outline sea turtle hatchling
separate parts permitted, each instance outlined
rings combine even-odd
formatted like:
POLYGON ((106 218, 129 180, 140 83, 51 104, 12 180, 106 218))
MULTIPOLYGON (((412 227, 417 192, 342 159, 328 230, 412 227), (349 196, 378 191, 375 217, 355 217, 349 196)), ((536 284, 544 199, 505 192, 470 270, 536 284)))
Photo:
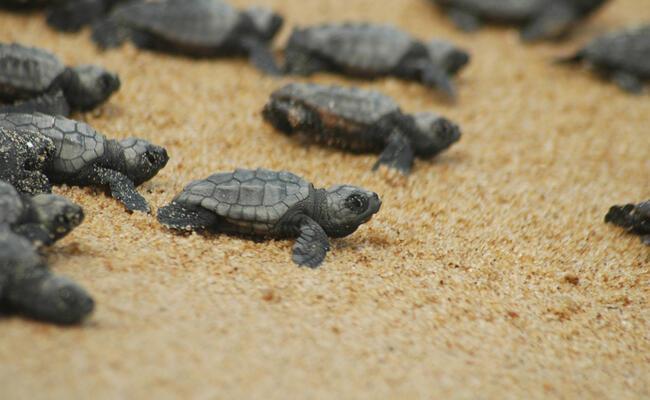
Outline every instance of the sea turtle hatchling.
POLYGON ((43 245, 47 246, 64 237, 83 221, 84 215, 82 208, 64 197, 52 194, 40 194, 33 196, 18 193, 15 188, 6 182, 0 181, 0 225, 9 226, 12 231, 28 239, 37 246, 43 245))
POLYGON ((381 202, 377 194, 355 186, 339 185, 326 189, 315 189, 312 184, 300 177, 288 172, 279 172, 263 169, 252 170, 238 169, 233 172, 217 173, 203 180, 192 182, 168 205, 159 209, 158 218, 163 225, 178 230, 210 230, 220 232, 274 237, 279 238, 298 237, 293 249, 293 261, 299 265, 315 268, 321 264, 329 248, 329 237, 342 237, 352 234, 362 224, 369 221, 380 208, 381 202))
POLYGON ((82 186, 108 186, 113 196, 124 204, 128 210, 149 212, 150 208, 145 199, 136 191, 135 187, 155 176, 166 164, 169 158, 165 149, 142 139, 132 137, 121 140, 108 139, 87 124, 60 116, 52 116, 39 113, 32 114, 0 114, 0 127, 33 132, 50 139, 55 147, 55 153, 45 161, 42 172, 54 183, 63 183, 82 186))
POLYGON ((7 104, 1 108, 1 112, 13 112, 19 110, 23 112, 34 112, 38 111, 53 114, 68 115, 71 109, 85 111, 96 107, 108 99, 120 86, 120 81, 117 75, 110 72, 101 67, 93 65, 83 65, 72 67, 67 67, 54 55, 47 51, 14 43, 10 44, 0 44, 0 102, 7 104))
POLYGON ((645 245, 650 245, 650 200, 636 204, 627 204, 622 206, 618 205, 612 206, 605 217, 605 222, 614 224, 623 228, 630 232, 641 236, 641 240, 645 245))
POLYGON ((395 76, 402 79, 418 81, 428 86, 438 88, 451 97, 455 97, 455 89, 450 76, 456 73, 469 62, 469 54, 449 43, 436 39, 428 43, 423 42, 391 25, 360 22, 346 22, 342 23, 330 23, 303 28, 293 29, 284 52, 285 58, 284 72, 291 74, 308 75, 321 71, 334 71, 358 77, 373 78, 385 76, 395 76))
POLYGON ((74 282, 67 278, 53 274, 47 267, 37 252, 26 239, 14 233, 8 228, 0 226, 0 308, 3 312, 10 311, 18 312, 32 318, 58 324, 76 324, 81 322, 94 310, 94 301, 84 289, 74 282))
POLYGON ((609 33, 597 38, 573 55, 559 60, 560 62, 571 63, 585 62, 603 76, 612 80, 622 89, 631 93, 640 93, 643 89, 643 80, 650 80, 650 25, 645 25, 609 33))
POLYGON ((540 40, 557 39, 565 35, 576 24, 587 17, 603 5, 608 0, 430 0, 445 11, 457 27, 465 31, 475 31, 482 25, 483 21, 490 21, 498 23, 522 26, 521 33, 522 40, 530 42, 540 40))
POLYGON ((319 142, 355 152, 377 152, 381 153, 374 169, 383 164, 396 169, 405 174, 410 172, 415 156, 423 158, 432 158, 460 139, 461 133, 457 125, 444 118, 429 112, 423 112, 412 115, 404 114, 394 100, 378 92, 355 88, 299 83, 291 83, 273 92, 262 113, 265 119, 279 130, 289 135, 299 134, 319 142))
POLYGON ((129 37, 138 47, 199 57, 205 57, 227 55, 248 55, 252 63, 259 69, 267 73, 275 74, 280 73, 267 46, 279 30, 283 22, 282 17, 265 8, 253 7, 243 11, 238 11, 223 0, 158 0, 154 1, 140 0, 116 6, 106 20, 95 25, 93 31, 93 39, 102 48, 116 47, 129 37))
POLYGON ((42 171, 47 160, 55 154, 56 149, 52 140, 30 131, 0 127, 0 180, 10 183, 20 192, 30 194, 47 193, 51 191, 51 186, 47 177, 42 171))

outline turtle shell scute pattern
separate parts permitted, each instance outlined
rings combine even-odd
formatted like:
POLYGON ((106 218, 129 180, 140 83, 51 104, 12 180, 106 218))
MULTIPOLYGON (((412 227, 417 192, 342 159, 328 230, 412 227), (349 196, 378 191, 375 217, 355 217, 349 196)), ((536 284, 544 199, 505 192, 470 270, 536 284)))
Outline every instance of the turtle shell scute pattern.
POLYGON ((346 66, 356 72, 379 73, 385 73, 395 68, 410 49, 415 41, 410 35, 389 25, 358 23, 346 23, 344 24, 328 24, 305 29, 303 33, 307 38, 307 42, 310 50, 322 54, 340 65, 346 66))
POLYGON ((0 115, 0 126, 34 131, 51 139, 56 147, 56 151, 51 162, 51 167, 57 172, 74 175, 104 155, 106 138, 85 123, 68 119, 63 117, 36 113, 34 114, 8 114, 0 115))
POLYGON ((309 197, 311 184, 299 177, 288 172, 276 172, 263 169, 251 170, 238 169, 230 173, 220 173, 212 175, 206 179, 192 182, 176 197, 175 202, 196 206, 200 206, 234 222, 238 221, 261 226, 255 226, 257 230, 268 230, 293 206, 309 197))

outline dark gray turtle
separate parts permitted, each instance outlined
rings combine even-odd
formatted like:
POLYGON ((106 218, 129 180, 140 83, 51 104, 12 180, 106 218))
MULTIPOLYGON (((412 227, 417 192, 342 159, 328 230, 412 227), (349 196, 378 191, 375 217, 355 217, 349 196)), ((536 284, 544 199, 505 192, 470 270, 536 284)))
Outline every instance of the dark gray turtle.
POLYGON ((328 237, 343 237, 351 234, 362 224, 369 221, 382 205, 377 194, 354 186, 339 185, 326 189, 316 189, 309 182, 289 172, 278 172, 262 169, 252 170, 238 169, 233 172, 213 174, 206 179, 192 182, 168 205, 158 210, 158 219, 163 224, 176 230, 200 230, 207 229, 220 232, 277 237, 277 238, 298 237, 293 249, 293 261, 297 264, 314 268, 321 264, 329 248, 328 237))
POLYGON ((69 114, 70 109, 85 111, 93 108, 104 102, 113 93, 119 88, 120 84, 119 78, 114 74, 100 67, 92 65, 84 65, 73 67, 65 67, 56 56, 44 50, 20 45, 21 44, 0 44, 0 101, 11 104, 2 108, 2 112, 13 112, 19 110, 23 112, 34 112, 38 111, 53 114, 62 113, 69 114), (12 108, 14 104, 19 108, 12 108))
POLYGON ((551 39, 557 39, 565 35, 576 24, 587 17, 609 0, 430 0, 442 8, 459 28, 465 31, 473 31, 478 29, 485 21, 522 26, 521 37, 524 41, 533 41, 551 39))
POLYGON ((51 186, 47 177, 43 172, 46 161, 54 155, 56 150, 54 143, 50 139, 29 131, 4 128, 0 126, 0 180, 8 182, 14 186, 22 193, 34 194, 51 192, 51 186))
POLYGON ((74 282, 67 278, 55 275, 51 272, 28 241, 22 237, 15 234, 5 227, 0 227, 0 306, 3 311, 16 311, 32 318, 59 324, 76 324, 81 322, 94 310, 94 301, 84 289, 74 282))
POLYGON ((558 61, 569 63, 586 62, 603 76, 610 79, 625 91, 632 93, 640 93, 643 89, 643 81, 650 79, 650 25, 646 25, 606 34, 594 40, 574 55, 558 61))
POLYGON ((645 245, 650 245, 650 200, 636 204, 627 204, 622 206, 616 205, 611 207, 605 217, 605 222, 613 224, 624 228, 630 232, 641 236, 641 240, 645 245))
POLYGON ((414 157, 431 158, 447 148, 460 139, 461 133, 457 125, 432 113, 404 114, 392 99, 378 92, 354 88, 297 83, 291 83, 273 92, 263 111, 263 117, 276 128, 289 135, 297 133, 319 142, 355 152, 380 152, 381 154, 373 169, 382 164, 394 168, 406 174, 410 172, 414 157))
POLYGON ((285 48, 285 73, 308 75, 320 71, 333 71, 360 77, 372 78, 384 76, 395 76, 403 79, 417 81, 429 86, 438 88, 451 97, 455 97, 455 88, 449 77, 458 72, 469 60, 469 54, 451 45, 436 39, 427 44, 390 25, 376 24, 361 22, 345 22, 319 25, 302 29, 298 28, 294 29, 285 48))
POLYGON ((107 48, 118 46, 128 37, 139 47, 200 57, 228 55, 248 55, 252 63, 262 71, 275 74, 279 72, 268 49, 268 45, 280 28, 283 21, 280 16, 265 8, 251 8, 241 12, 221 0, 159 0, 155 1, 137 0, 116 7, 104 23, 97 24, 93 31, 93 38, 100 47, 107 48))
POLYGON ((84 217, 82 208, 64 197, 52 194, 41 194, 33 196, 18 193, 15 188, 6 182, 0 181, 0 225, 8 225, 12 231, 28 239, 37 246, 50 245, 65 236, 81 223, 84 217))
POLYGON ((31 131, 51 139, 55 147, 55 153, 44 164, 43 171, 51 182, 85 186, 95 185, 108 186, 113 196, 124 204, 129 210, 149 212, 150 208, 145 199, 136 191, 135 187, 156 175, 167 164, 168 156, 165 149, 138 138, 130 138, 119 140, 108 139, 85 123, 68 119, 64 117, 37 113, 33 114, 0 114, 0 127, 31 131))

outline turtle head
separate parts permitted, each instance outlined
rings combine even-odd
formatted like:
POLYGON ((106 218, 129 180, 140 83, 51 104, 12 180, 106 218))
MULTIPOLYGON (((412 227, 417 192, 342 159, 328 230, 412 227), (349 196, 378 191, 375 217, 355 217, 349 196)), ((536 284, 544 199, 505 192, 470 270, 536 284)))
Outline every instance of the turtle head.
POLYGON ((323 213, 324 215, 323 221, 318 221, 330 237, 341 237, 346 236, 354 232, 360 225, 369 221, 374 214, 378 212, 381 206, 381 200, 377 194, 358 187, 347 185, 337 185, 326 190, 326 194, 323 213))
POLYGON ((30 296, 22 301, 22 308, 32 316, 39 319, 60 324, 74 324, 82 322, 94 309, 94 301, 84 289, 69 279, 64 277, 47 273, 42 280, 33 283, 24 293, 29 293, 30 296))
POLYGON ((84 218, 84 213, 81 207, 64 197, 52 194, 41 194, 33 197, 31 203, 39 223, 51 237, 55 241, 65 236, 75 228, 80 225, 84 218))
POLYGON ((83 111, 91 109, 107 100, 120 86, 120 81, 118 76, 101 67, 93 65, 82 65, 68 69, 69 78, 64 89, 67 99, 72 107, 83 111))
POLYGON ((251 21, 254 29, 258 36, 265 41, 270 41, 275 36, 282 26, 284 21, 282 16, 265 7, 252 7, 245 10, 244 13, 251 21))
POLYGON ((167 152, 164 148, 153 144, 143 139, 131 137, 118 141, 118 148, 117 163, 118 170, 124 174, 133 181, 136 186, 154 177, 167 163, 169 159, 167 152))
POLYGON ((451 75, 454 75, 469 63, 470 57, 469 53, 461 49, 446 41, 435 39, 431 39, 426 45, 429 56, 432 62, 436 65, 440 66, 446 72, 451 75))
POLYGON ((414 115, 415 125, 416 129, 410 135, 412 145, 416 154, 420 157, 425 158, 429 158, 434 156, 446 149, 459 140, 461 136, 461 132, 458 126, 447 119, 430 112, 423 112, 414 115))

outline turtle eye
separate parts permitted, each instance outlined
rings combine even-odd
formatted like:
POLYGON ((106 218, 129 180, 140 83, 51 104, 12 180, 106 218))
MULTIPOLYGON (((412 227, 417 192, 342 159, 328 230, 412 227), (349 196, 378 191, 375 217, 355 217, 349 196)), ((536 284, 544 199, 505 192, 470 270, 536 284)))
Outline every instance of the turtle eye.
POLYGON ((361 194, 352 194, 345 200, 345 204, 347 208, 356 213, 359 214, 363 212, 367 209, 368 205, 368 201, 367 197, 361 194))
POLYGON ((154 154, 150 152, 147 152, 146 155, 147 160, 151 165, 155 165, 156 163, 156 158, 154 154))

